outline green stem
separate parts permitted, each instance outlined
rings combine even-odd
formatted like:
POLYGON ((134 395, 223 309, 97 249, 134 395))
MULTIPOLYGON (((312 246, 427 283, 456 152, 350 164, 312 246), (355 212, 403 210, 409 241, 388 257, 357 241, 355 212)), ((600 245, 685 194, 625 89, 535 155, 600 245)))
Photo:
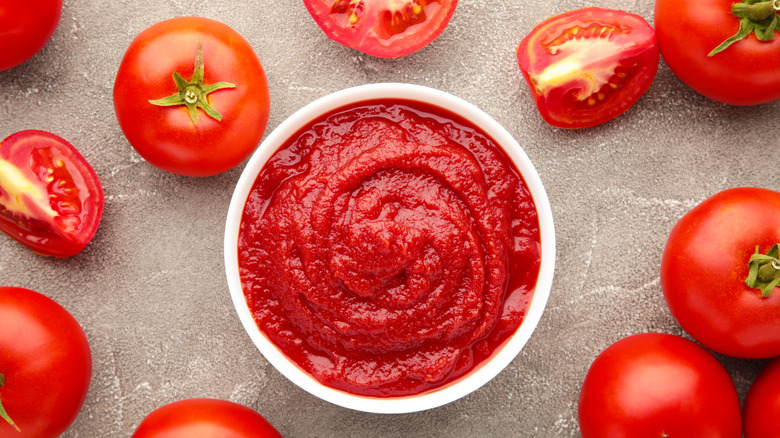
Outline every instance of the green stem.
POLYGON ((753 32, 759 41, 773 41, 775 29, 780 31, 780 20, 777 13, 780 9, 780 0, 744 0, 740 3, 736 3, 732 5, 732 12, 735 17, 739 19, 739 29, 736 34, 727 39, 709 53, 708 56, 712 56, 724 50, 731 45, 745 38, 753 32))
MULTIPOLYGON (((6 422, 19 432, 22 432, 19 428, 10 417, 6 411, 2 403, 2 399, 0 397, 0 418, 4 419, 6 422)), ((5 384, 5 378, 3 374, 0 374, 0 388, 5 384)))
POLYGON ((174 72, 172 76, 178 90, 175 94, 160 99, 148 101, 152 104, 159 106, 174 106, 185 105, 189 111, 190 117, 195 125, 198 121, 198 107, 202 110, 209 116, 218 121, 222 120, 221 114, 209 104, 207 98, 209 94, 220 89, 229 88, 235 88, 234 84, 223 82, 208 85, 204 84, 204 65, 202 45, 198 45, 193 75, 190 81, 185 80, 178 72, 174 72))
POLYGON ((756 245, 756 250, 749 260, 749 274, 745 281, 750 288, 761 289, 762 297, 766 298, 770 296, 774 288, 780 285, 780 244, 774 244, 766 255, 759 253, 759 247, 756 245))

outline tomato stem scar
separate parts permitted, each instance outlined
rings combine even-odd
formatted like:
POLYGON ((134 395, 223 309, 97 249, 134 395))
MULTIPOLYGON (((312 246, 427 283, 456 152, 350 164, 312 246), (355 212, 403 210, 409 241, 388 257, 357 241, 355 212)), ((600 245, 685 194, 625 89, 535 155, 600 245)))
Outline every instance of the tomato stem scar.
POLYGON ((753 32, 758 40, 766 42, 774 40, 774 34, 775 30, 780 31, 780 19, 777 12, 780 11, 780 0, 742 0, 744 1, 732 4, 732 12, 740 21, 739 29, 736 34, 730 37, 724 41, 709 53, 708 56, 712 56, 722 51, 731 45, 745 38, 753 32))
MULTIPOLYGON (((0 397, 0 417, 4 419, 10 425, 19 432, 22 432, 19 428, 10 417, 7 413, 2 403, 2 399, 0 397)), ((0 388, 5 384, 5 378, 3 374, 0 374, 0 388)))
POLYGON ((226 88, 235 88, 234 84, 226 82, 219 82, 208 85, 204 84, 204 71, 205 73, 202 44, 199 44, 196 55, 193 75, 190 81, 185 80, 178 72, 174 72, 172 76, 178 90, 175 94, 161 99, 153 100, 148 100, 151 104, 159 106, 175 106, 184 105, 188 108, 190 117, 196 126, 199 118, 197 109, 200 108, 209 116, 218 121, 222 120, 221 114, 209 104, 207 98, 209 94, 215 91, 226 88))
POLYGON ((780 284, 780 244, 774 244, 766 255, 759 253, 759 248, 757 245, 755 252, 749 259, 749 274, 745 281, 750 288, 756 288, 760 289, 762 293, 762 297, 766 298, 770 296, 773 289, 780 284))

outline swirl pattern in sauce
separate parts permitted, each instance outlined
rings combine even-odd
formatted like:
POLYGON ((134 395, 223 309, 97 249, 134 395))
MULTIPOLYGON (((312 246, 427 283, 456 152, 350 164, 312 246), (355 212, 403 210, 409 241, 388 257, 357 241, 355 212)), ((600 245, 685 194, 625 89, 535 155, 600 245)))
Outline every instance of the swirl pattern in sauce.
POLYGON ((366 102, 334 111, 303 128, 273 155, 256 181, 245 207, 239 238, 239 263, 243 289, 258 327, 287 356, 323 384, 357 394, 375 396, 405 396, 435 389, 464 375, 491 356, 521 324, 539 272, 540 246, 538 219, 533 201, 520 174, 493 140, 470 123, 431 105, 408 101, 366 102))

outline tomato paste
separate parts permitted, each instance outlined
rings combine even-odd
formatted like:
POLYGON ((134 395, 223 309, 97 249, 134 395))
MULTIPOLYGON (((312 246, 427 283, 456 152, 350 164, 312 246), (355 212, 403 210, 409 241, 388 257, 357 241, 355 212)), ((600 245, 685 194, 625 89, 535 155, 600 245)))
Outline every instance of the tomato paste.
POLYGON ((308 124, 276 151, 257 178, 245 206, 239 237, 239 267, 245 297, 258 327, 287 357, 324 385, 356 394, 381 397, 405 396, 435 390, 470 372, 491 357, 520 326, 532 296, 539 271, 541 248, 536 206, 521 175, 494 140, 468 121, 433 105, 404 100, 365 101, 335 110, 308 124))

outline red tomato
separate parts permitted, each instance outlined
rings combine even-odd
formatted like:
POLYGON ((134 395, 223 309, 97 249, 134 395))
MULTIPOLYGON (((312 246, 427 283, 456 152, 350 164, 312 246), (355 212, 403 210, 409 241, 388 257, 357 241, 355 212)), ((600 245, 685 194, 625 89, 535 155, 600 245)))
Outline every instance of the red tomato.
POLYGON ((780 357, 767 363, 752 385, 746 396, 743 407, 744 438, 780 438, 780 357))
MULTIPOLYGON (((736 188, 723 191, 702 202, 682 217, 672 229, 662 256, 660 278, 664 296, 673 316, 688 333, 705 346, 721 354, 745 358, 765 358, 780 355, 780 289, 768 290, 770 296, 764 297, 761 290, 749 287, 746 282, 749 272, 749 262, 757 247, 761 254, 767 254, 772 246, 780 242, 780 193, 760 188, 736 188)), ((778 271, 770 262, 768 274, 776 276, 778 271)))
POLYGON ((7 415, 0 419, 0 436, 20 438, 51 438, 60 436, 75 420, 86 398, 92 374, 92 358, 87 338, 76 320, 61 306, 49 298, 31 290, 15 287, 0 287, 0 383, 0 413, 4 410, 7 415))
POLYGON ((213 399, 198 398, 182 400, 165 405, 150 413, 140 424, 131 438, 178 438, 207 437, 232 438, 281 438, 281 434, 264 418, 254 410, 239 404, 227 401, 213 399))
POLYGON ((60 20, 63 4, 63 0, 39 0, 34 2, 18 1, 0 1, 0 72, 16 66, 29 59, 44 47, 51 37, 56 29, 60 20))
POLYGON ((654 30, 642 17, 621 11, 593 7, 571 11, 551 18, 537 25, 521 42, 517 50, 518 63, 541 115, 551 125, 562 128, 583 128, 597 125, 612 119, 625 112, 648 90, 657 72, 659 57, 654 30))
POLYGON ((267 125, 270 104, 267 80, 260 62, 248 42, 229 26, 213 20, 194 17, 178 17, 158 23, 139 34, 127 49, 118 71, 114 87, 114 107, 120 126, 131 145, 150 163, 166 171, 189 176, 209 176, 229 170, 239 164, 258 146, 267 125))
POLYGON ((585 378, 579 400, 579 421, 582 437, 641 438, 682 437, 737 438, 741 436, 740 404, 735 387, 728 373, 713 355, 693 342, 674 335, 655 333, 644 333, 621 339, 603 351, 592 364, 585 378))
POLYGON ((720 102, 735 105, 754 105, 780 99, 780 38, 765 42, 761 41, 753 34, 712 56, 707 55, 730 37, 736 34, 740 27, 740 20, 731 12, 735 0, 702 0, 696 1, 656 0, 654 21, 661 53, 666 63, 677 77, 700 94, 720 102))
POLYGON ((375 57, 390 58, 402 57, 422 49, 438 37, 448 24, 457 6, 457 0, 303 0, 306 8, 322 30, 332 40, 375 57))
POLYGON ((0 230, 40 254, 59 257, 65 257, 77 254, 90 242, 97 230, 103 213, 105 200, 101 182, 93 169, 80 153, 67 141, 53 134, 43 131, 27 130, 11 135, 0 143, 0 230))

